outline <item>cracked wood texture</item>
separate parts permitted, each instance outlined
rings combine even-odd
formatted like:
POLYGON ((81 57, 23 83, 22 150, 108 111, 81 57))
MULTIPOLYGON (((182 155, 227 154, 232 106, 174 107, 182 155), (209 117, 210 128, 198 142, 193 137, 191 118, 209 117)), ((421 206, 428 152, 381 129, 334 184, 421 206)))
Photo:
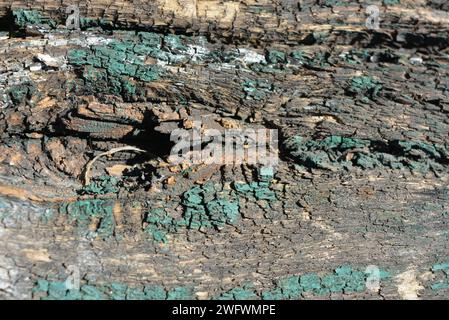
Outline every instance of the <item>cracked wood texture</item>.
POLYGON ((446 1, 385 0, 381 1, 250 1, 51 1, 0 1, 0 104, 0 298, 8 299, 445 299, 449 293, 449 50, 449 8, 446 1), (272 172, 254 165, 171 164, 168 160, 171 148, 170 133, 175 129, 193 130, 198 119, 202 129, 277 129, 279 162, 272 172), (76 4, 80 9, 80 32, 65 29, 66 6, 76 4), (365 26, 367 5, 378 5, 381 28, 374 31, 365 26), (85 185, 86 167, 91 159, 111 150, 124 150, 99 157, 92 165, 90 184, 85 185), (379 271, 379 285, 371 287, 372 267, 379 271), (66 283, 79 273, 79 289, 66 283))

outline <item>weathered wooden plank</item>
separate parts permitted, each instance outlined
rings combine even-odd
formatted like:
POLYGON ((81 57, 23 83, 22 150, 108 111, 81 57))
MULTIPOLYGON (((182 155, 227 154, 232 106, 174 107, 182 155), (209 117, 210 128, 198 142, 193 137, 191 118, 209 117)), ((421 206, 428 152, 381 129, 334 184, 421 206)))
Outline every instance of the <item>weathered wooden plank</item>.
MULTIPOLYGON (((328 1, 279 3, 267 1, 215 2, 208 1, 184 2, 79 2, 82 16, 116 22, 113 26, 76 32, 15 22, 1 41, 0 82, 0 242, 0 297, 5 298, 91 298, 164 299, 168 298, 335 299, 447 298, 449 180, 449 87, 446 4, 435 1, 393 1, 381 6, 381 29, 376 32, 366 29, 365 3, 341 5, 328 1), (195 119, 203 120, 203 129, 262 128, 279 130, 279 166, 268 177, 254 165, 172 165, 167 158, 171 152, 170 133, 177 128, 192 130, 195 119), (97 158, 91 171, 92 183, 84 187, 86 165, 98 154, 126 146, 143 149, 146 153, 118 152, 97 158), (72 267, 80 270, 82 290, 67 291, 63 283, 72 267), (370 264, 381 269, 381 287, 371 292, 366 284, 370 264)), ((1 1, 0 14, 16 8, 34 9, 60 23, 64 20, 59 1, 1 1)))

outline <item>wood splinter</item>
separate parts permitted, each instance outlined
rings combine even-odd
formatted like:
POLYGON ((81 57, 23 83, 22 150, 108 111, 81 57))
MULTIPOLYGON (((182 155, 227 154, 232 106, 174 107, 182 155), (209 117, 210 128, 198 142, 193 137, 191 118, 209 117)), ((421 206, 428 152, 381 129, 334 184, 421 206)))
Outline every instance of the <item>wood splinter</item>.
POLYGON ((108 151, 99 154, 87 163, 84 172, 84 186, 89 185, 91 179, 90 174, 93 163, 103 156, 108 156, 118 152, 125 151, 133 151, 141 153, 146 153, 146 151, 132 146, 123 146, 125 147, 120 147, 111 149, 108 151))

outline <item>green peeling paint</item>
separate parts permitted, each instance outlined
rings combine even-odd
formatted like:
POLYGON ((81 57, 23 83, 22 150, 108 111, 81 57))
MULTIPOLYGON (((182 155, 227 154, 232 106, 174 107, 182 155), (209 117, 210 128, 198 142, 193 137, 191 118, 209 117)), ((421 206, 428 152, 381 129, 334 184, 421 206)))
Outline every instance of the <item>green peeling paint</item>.
MULTIPOLYGON (((258 291, 251 282, 246 282, 211 298, 215 300, 253 300, 261 298, 265 300, 298 299, 306 295, 324 296, 334 292, 344 294, 365 291, 367 282, 371 274, 348 265, 344 265, 334 269, 332 273, 324 274, 311 273, 287 276, 276 280, 274 289, 258 291)), ((166 288, 160 285, 152 284, 132 286, 122 283, 93 283, 88 280, 87 284, 83 279, 79 290, 68 289, 66 282, 39 278, 32 290, 33 297, 48 300, 191 300, 197 297, 196 292, 192 286, 187 285, 170 287, 166 288)), ((379 281, 391 278, 390 274, 384 270, 379 270, 379 281)), ((434 266, 435 271, 448 268, 449 263, 434 266)))
POLYGON ((11 12, 15 26, 20 29, 23 29, 29 25, 47 25, 52 28, 55 28, 58 24, 53 20, 42 16, 40 12, 33 10, 16 9, 11 12))
POLYGON ((162 207, 150 209, 147 213, 144 221, 145 225, 144 231, 151 236, 154 241, 167 243, 167 234, 171 233, 175 233, 183 229, 191 229, 195 230, 212 228, 219 230, 223 228, 226 224, 231 225, 235 225, 240 217, 238 199, 232 190, 226 191, 219 189, 219 186, 211 183, 206 183, 205 185, 193 187, 182 195, 182 204, 185 209, 181 218, 175 218, 170 216, 166 209, 162 207))
POLYGON ((220 230, 226 224, 234 225, 239 217, 239 209, 238 200, 232 192, 224 191, 220 191, 217 186, 211 183, 207 183, 202 186, 195 186, 186 192, 184 194, 182 203, 184 207, 184 219, 189 229, 215 228, 220 230))
POLYGON ((274 85, 270 83, 266 80, 248 80, 247 78, 247 80, 243 82, 242 87, 243 85, 243 90, 245 93, 245 97, 246 99, 250 99, 257 100, 257 101, 264 100, 269 94, 270 93, 275 91, 275 89, 274 85))
POLYGON ((368 60, 371 56, 371 53, 367 50, 366 49, 362 50, 357 50, 353 49, 346 53, 341 54, 340 57, 341 58, 347 63, 352 64, 356 64, 368 61, 368 60))
POLYGON ((67 215, 71 221, 75 222, 78 229, 82 234, 91 238, 97 237, 104 238, 108 238, 114 234, 115 226, 115 222, 113 212, 113 202, 108 200, 94 199, 90 200, 82 200, 62 205, 60 208, 60 212, 67 215), (96 229, 92 231, 89 230, 89 226, 94 222, 96 229))
POLYGON ((329 0, 325 0, 321 2, 322 7, 323 6, 331 7, 340 6, 347 6, 351 4, 356 2, 351 1, 329 0))
POLYGON ((286 53, 279 51, 275 50, 271 50, 266 52, 266 61, 271 64, 284 63, 287 61, 286 58, 286 53))
POLYGON ((248 197, 252 197, 258 200, 276 201, 277 199, 275 192, 269 188, 269 182, 250 182, 249 184, 236 182, 232 185, 240 196, 241 195, 248 197))
POLYGON ((382 0, 382 3, 385 5, 396 5, 400 4, 400 0, 382 0))
POLYGON ((432 266, 431 270, 434 274, 441 275, 443 279, 443 280, 434 283, 430 285, 431 289, 435 291, 447 289, 449 289, 449 261, 447 261, 442 263, 436 264, 432 266))
POLYGON ((124 39, 120 41, 115 40, 105 45, 99 45, 93 46, 89 49, 75 49, 69 50, 67 57, 70 64, 81 70, 81 77, 85 83, 82 88, 78 88, 82 93, 86 91, 91 94, 111 94, 122 96, 125 101, 135 101, 141 99, 143 94, 143 83, 158 80, 163 73, 161 68, 154 64, 145 64, 143 55, 147 55, 155 57, 160 55, 160 40, 157 36, 151 37, 145 33, 141 33, 130 40, 124 39))
POLYGON ((166 237, 167 233, 174 233, 178 231, 179 223, 173 218, 168 214, 164 208, 156 208, 149 210, 144 221, 147 225, 144 230, 147 234, 151 235, 152 239, 156 242, 162 242, 166 243, 168 241, 166 237))
POLYGON ((382 88, 382 84, 373 78, 369 76, 358 76, 352 78, 349 85, 348 92, 352 94, 361 95, 368 96, 366 97, 372 98, 376 97, 382 88))
POLYGON ((105 19, 101 19, 84 17, 80 17, 80 29, 83 30, 87 30, 93 28, 113 29, 115 26, 113 22, 105 19))
POLYGON ((393 169, 408 169, 412 171, 424 173, 430 170, 437 171, 442 171, 449 158, 448 147, 441 145, 428 143, 420 141, 408 141, 392 140, 387 142, 337 136, 330 136, 326 138, 318 140, 311 139, 307 140, 300 136, 294 136, 287 139, 284 143, 285 147, 293 157, 297 163, 307 168, 326 169, 330 170, 345 169, 349 169, 353 167, 360 167, 363 169, 373 169, 379 167, 389 167, 393 169), (352 152, 353 156, 351 159, 347 159, 345 155, 352 152))
POLYGON ((193 287, 184 287, 180 286, 167 289, 160 285, 130 286, 122 283, 98 284, 87 283, 80 286, 79 290, 73 289, 68 289, 67 285, 65 281, 55 281, 44 279, 38 279, 32 291, 34 297, 43 300, 191 300, 195 298, 193 287))
POLYGON ((254 288, 251 284, 247 283, 240 287, 237 287, 223 293, 215 299, 218 300, 254 300, 258 298, 256 292, 254 288))
POLYGON ((291 61, 292 64, 300 64, 310 68, 320 67, 324 67, 328 65, 329 54, 326 52, 317 52, 312 55, 308 54, 303 51, 299 50, 295 50, 290 53, 291 61))
MULTIPOLYGON (((269 300, 292 299, 300 299, 304 293, 319 296, 327 295, 331 293, 345 293, 362 292, 366 290, 366 283, 370 274, 356 269, 350 266, 340 266, 331 273, 321 276, 317 274, 313 273, 304 274, 299 276, 291 276, 280 279, 276 281, 275 289, 271 290, 263 291, 261 295, 262 299, 269 300)), ((389 273, 380 269, 380 280, 386 279, 390 277, 389 273)))
POLYGON ((248 183, 232 183, 233 189, 222 189, 222 185, 214 184, 210 182, 200 185, 196 185, 185 192, 182 196, 181 203, 184 209, 182 216, 177 218, 170 216, 169 212, 166 208, 173 206, 169 204, 162 204, 159 206, 148 210, 145 216, 144 223, 144 231, 151 236, 154 241, 166 243, 168 240, 167 235, 178 232, 183 229, 192 230, 214 229, 218 230, 222 229, 225 225, 231 225, 236 226, 240 217, 239 206, 239 200, 241 196, 251 201, 264 200, 269 204, 273 201, 277 201, 276 192, 270 189, 270 184, 274 174, 273 169, 269 167, 259 169, 259 181, 248 183))
POLYGON ((194 298, 194 295, 193 288, 187 287, 176 287, 168 291, 167 296, 167 300, 190 300, 194 298))
POLYGON ((83 187, 80 191, 81 194, 91 194, 91 195, 95 194, 99 195, 101 194, 114 193, 118 192, 118 180, 116 177, 108 176, 102 176, 94 178, 93 178, 89 185, 83 187))
POLYGON ((8 93, 10 98, 14 105, 20 105, 25 103, 31 99, 36 93, 38 93, 37 89, 34 83, 30 82, 26 82, 19 85, 14 85, 9 88, 7 92, 8 93))

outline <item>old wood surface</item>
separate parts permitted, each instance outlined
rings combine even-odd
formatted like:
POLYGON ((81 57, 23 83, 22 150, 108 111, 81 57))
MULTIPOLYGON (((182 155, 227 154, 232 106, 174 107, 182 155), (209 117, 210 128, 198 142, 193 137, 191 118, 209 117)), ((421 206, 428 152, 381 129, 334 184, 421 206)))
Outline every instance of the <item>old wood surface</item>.
POLYGON ((0 142, 0 298, 61 298, 70 294, 46 288, 66 279, 73 265, 81 271, 82 297, 112 298, 111 283, 128 286, 121 298, 223 298, 340 299, 447 298, 449 291, 449 187, 449 67, 448 6, 444 1, 396 1, 372 2, 380 7, 380 30, 365 27, 367 2, 309 1, 86 1, 0 1, 0 15, 5 16, 0 47, 0 142), (254 165, 218 165, 172 166, 166 161, 171 149, 170 132, 176 128, 191 128, 191 120, 201 118, 205 128, 263 128, 279 130, 279 163, 266 188, 254 165), (112 149, 131 146, 146 151, 142 153, 124 151, 100 158, 93 164, 92 178, 116 175, 119 182, 114 188, 88 191, 83 186, 86 165, 94 156, 112 149), (56 21, 56 26, 14 23, 12 11, 20 9, 35 10, 56 21), (65 6, 78 3, 82 17, 92 19, 79 31, 69 31, 63 27, 65 6), (388 273, 375 291, 364 287, 366 278, 355 278, 370 265, 388 273), (236 218, 219 224, 211 216, 230 204, 222 199, 239 204, 236 218), (293 276, 318 275, 317 288, 307 290, 293 276), (188 216, 189 208, 206 212, 197 226, 188 216), (343 265, 354 271, 339 285, 343 265), (189 203, 191 194, 200 195, 200 203, 189 203), (361 282, 362 287, 356 290, 348 282, 361 282), (162 288, 161 295, 153 295, 157 285, 162 288), (219 209, 207 207, 212 201, 219 209))

